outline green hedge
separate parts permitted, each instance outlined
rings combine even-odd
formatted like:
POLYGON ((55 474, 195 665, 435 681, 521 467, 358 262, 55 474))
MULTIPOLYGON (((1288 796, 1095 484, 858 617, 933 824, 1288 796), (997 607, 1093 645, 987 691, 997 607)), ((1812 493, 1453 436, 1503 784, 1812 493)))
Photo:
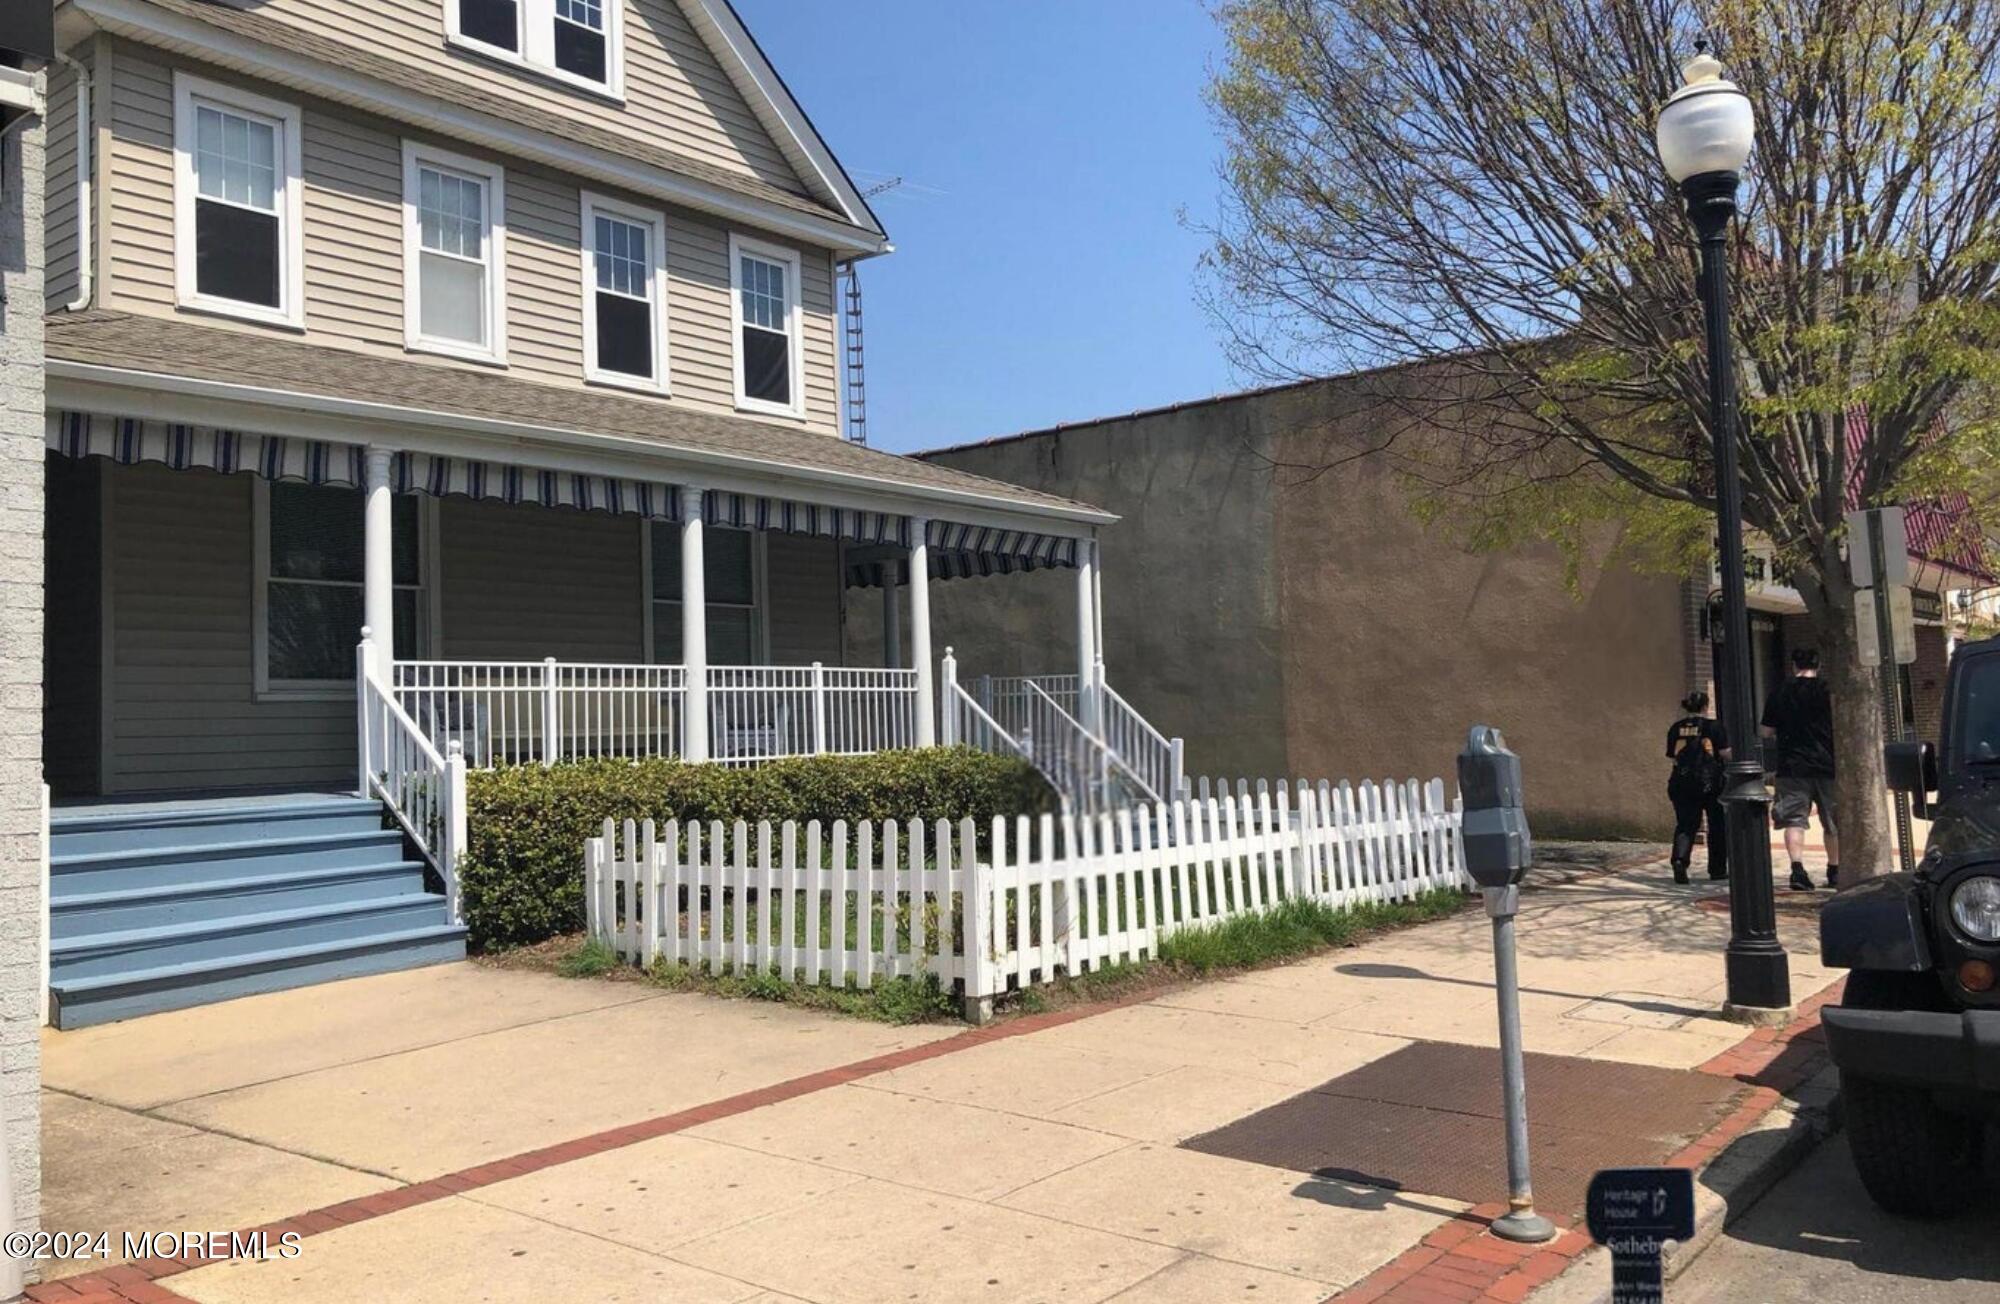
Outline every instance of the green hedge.
POLYGON ((994 815, 1033 814, 1052 807, 1054 797, 1039 776, 1024 762, 956 747, 779 761, 743 769, 659 759, 639 762, 602 760, 511 767, 471 773, 468 780, 469 847, 459 870, 470 944, 479 949, 529 944, 584 927, 583 848, 586 840, 601 833, 604 819, 795 821, 976 818, 985 827, 994 815))

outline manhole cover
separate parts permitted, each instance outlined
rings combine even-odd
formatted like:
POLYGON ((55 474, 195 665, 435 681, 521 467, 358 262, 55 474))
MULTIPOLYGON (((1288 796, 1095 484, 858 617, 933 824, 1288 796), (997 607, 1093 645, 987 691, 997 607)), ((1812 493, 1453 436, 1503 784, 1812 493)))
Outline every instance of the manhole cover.
MULTIPOLYGON (((1497 1050, 1441 1043, 1417 1043, 1302 1094, 1183 1144, 1186 1148, 1313 1175, 1323 1180, 1432 1194, 1476 1203, 1505 1197, 1506 1184, 1497 1050)), ((1742 1089, 1739 1083, 1712 1075, 1532 1053, 1527 1058, 1531 1163, 1539 1208, 1564 1215, 1580 1211, 1590 1175, 1599 1168, 1658 1164, 1721 1119, 1742 1089)))

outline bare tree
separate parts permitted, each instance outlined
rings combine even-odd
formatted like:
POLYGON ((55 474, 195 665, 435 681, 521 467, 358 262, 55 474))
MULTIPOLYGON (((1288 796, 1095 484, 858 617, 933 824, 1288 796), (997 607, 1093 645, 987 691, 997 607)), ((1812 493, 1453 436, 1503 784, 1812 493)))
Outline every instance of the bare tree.
POLYGON ((1755 103, 1758 129, 1733 246, 1745 512, 1802 594, 1823 652, 1835 701, 1844 860, 1858 877, 1887 863, 1878 697, 1856 654, 1842 523, 1848 508, 1918 498, 1980 479, 1997 445, 1987 394, 2000 371, 2000 3, 1990 0, 1736 0, 1223 0, 1216 9, 1228 46, 1210 94, 1227 143, 1225 215, 1213 235, 1214 303, 1242 364, 1263 376, 1294 376, 1453 354, 1459 384, 1420 423, 1454 437, 1399 443, 1391 420, 1377 450, 1402 461, 1426 510, 1456 514, 1487 545, 1540 535, 1575 545, 1595 522, 1615 520, 1655 554, 1706 555, 1713 536, 1712 476, 1694 237, 1654 150, 1653 123, 1701 34, 1755 103))

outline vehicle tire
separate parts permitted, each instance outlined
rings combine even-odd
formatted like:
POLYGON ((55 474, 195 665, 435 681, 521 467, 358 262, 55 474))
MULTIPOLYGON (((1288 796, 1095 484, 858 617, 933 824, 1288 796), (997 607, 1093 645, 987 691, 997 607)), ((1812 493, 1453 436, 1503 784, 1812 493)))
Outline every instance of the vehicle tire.
MULTIPOLYGON (((1850 1152, 1865 1189, 1876 1204, 1894 1215, 1916 1218, 1939 1218, 1962 1206, 1961 1192, 1977 1177, 1983 1131, 1977 1122, 1957 1116, 1939 1107, 1925 1089, 1841 1073, 1841 1087, 1850 1152)), ((1946 1007, 1936 977, 1928 973, 1857 971, 1850 973, 1842 1003, 1847 1008, 1937 1010, 1946 1007)))

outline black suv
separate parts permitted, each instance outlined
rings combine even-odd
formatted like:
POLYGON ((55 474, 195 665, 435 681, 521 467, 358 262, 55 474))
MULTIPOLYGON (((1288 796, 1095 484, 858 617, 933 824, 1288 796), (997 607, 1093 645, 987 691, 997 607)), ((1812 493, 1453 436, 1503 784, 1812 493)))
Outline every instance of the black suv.
POLYGON ((1885 749, 1890 787, 1910 794, 1934 821, 1926 853, 1914 872, 1883 875, 1856 884, 1827 901, 1820 919, 1823 964, 1850 969, 1842 1005, 1822 1013, 1827 1042, 1839 1071, 1850 1147, 1861 1179, 1874 1201, 1894 1214, 1937 1217, 1963 1205, 1966 1184, 1978 1174, 1985 1125, 2000 1116, 2000 637, 1960 646, 1949 668, 1941 743, 1895 743, 1885 749))

